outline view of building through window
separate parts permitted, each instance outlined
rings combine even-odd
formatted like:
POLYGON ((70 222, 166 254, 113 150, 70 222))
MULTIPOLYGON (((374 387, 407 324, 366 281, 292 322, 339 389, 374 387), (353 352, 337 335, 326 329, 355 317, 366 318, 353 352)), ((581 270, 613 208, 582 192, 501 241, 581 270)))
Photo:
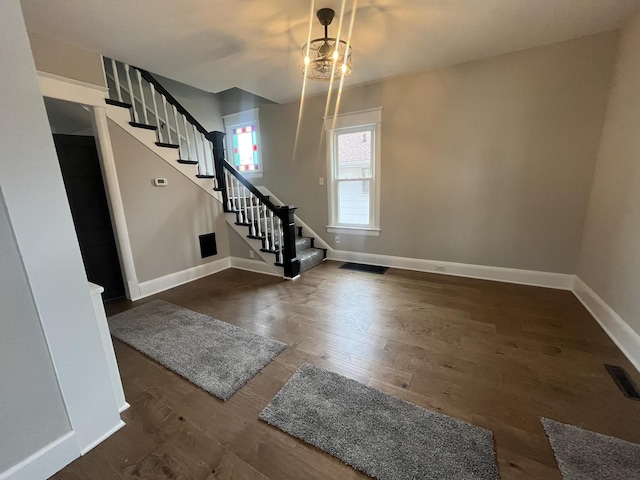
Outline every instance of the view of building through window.
POLYGON ((338 223, 348 225, 368 225, 370 221, 371 200, 369 195, 370 189, 373 153, 372 132, 370 127, 364 127, 355 131, 350 129, 347 133, 336 132, 337 153, 336 164, 337 202, 337 217, 338 223))

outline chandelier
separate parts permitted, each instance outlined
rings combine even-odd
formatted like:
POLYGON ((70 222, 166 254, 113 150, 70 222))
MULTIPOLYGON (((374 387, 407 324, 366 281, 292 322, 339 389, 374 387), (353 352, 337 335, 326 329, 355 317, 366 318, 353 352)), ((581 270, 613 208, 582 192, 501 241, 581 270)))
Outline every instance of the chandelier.
POLYGON ((311 41, 303 46, 302 51, 304 64, 303 75, 305 71, 308 79, 315 80, 319 80, 328 81, 332 79, 337 79, 348 76, 351 72, 351 46, 344 41, 329 37, 328 34, 328 27, 331 23, 335 15, 334 10, 329 8, 323 8, 317 11, 317 17, 321 25, 324 25, 324 38, 318 38, 311 41))

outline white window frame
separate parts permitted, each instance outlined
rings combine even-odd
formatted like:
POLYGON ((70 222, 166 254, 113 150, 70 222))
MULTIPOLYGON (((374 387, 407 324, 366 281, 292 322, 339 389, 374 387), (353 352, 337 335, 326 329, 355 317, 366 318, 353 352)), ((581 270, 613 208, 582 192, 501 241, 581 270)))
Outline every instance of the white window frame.
POLYGON ((258 170, 240 172, 244 176, 248 178, 262 178, 263 176, 265 162, 264 151, 261 139, 259 119, 259 110, 258 108, 227 115, 222 117, 226 135, 226 139, 227 161, 235 167, 233 156, 233 150, 232 137, 234 129, 256 124, 256 139, 258 147, 258 152, 260 161, 258 170))
POLYGON ((328 220, 327 231, 331 233, 377 236, 380 234, 380 182, 381 160, 381 107, 343 114, 333 117, 325 117, 327 170, 328 176, 327 186, 328 202, 328 220), (338 182, 336 178, 336 135, 348 131, 358 131, 359 128, 372 132, 373 153, 371 173, 372 177, 369 195, 371 199, 370 208, 370 220, 368 225, 361 225, 347 224, 338 222, 338 182))

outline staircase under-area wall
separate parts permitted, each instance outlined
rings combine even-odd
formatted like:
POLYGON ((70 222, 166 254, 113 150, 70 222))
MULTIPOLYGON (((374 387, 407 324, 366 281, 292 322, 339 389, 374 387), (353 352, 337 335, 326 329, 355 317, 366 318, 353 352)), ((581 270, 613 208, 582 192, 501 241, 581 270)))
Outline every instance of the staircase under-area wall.
POLYGON ((269 272, 293 279, 301 273, 321 263, 326 257, 326 249, 315 247, 315 235, 308 231, 305 237, 302 226, 296 226, 294 215, 296 207, 287 205, 277 205, 261 192, 231 164, 226 161, 224 132, 208 132, 149 72, 111 59, 105 59, 105 69, 109 91, 107 114, 109 118, 196 184, 223 204, 227 223, 244 238, 250 248, 262 258, 268 266, 269 272))

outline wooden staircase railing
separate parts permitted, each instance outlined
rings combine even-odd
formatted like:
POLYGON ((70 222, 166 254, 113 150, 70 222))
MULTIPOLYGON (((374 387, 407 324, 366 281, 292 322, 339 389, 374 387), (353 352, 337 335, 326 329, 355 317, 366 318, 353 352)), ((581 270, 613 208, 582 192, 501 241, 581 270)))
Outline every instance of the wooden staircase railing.
POLYGON ((300 263, 296 255, 295 239, 296 241, 294 213, 297 207, 293 206, 276 206, 226 160, 224 138, 226 133, 214 131, 208 134, 207 138, 212 142, 217 183, 216 189, 222 193, 224 208, 226 212, 235 212, 237 217, 237 224, 245 225, 251 230, 247 237, 262 240, 262 251, 275 253, 276 257, 276 264, 283 266, 285 278, 291 279, 297 277, 300 271, 300 263))
POLYGON ((117 97, 107 99, 107 103, 129 109, 131 113, 130 126, 156 131, 157 146, 177 149, 179 153, 178 163, 197 165, 197 178, 213 178, 215 190, 221 192, 224 211, 236 214, 236 224, 248 226, 249 232, 248 237, 262 241, 261 251, 275 254, 275 264, 284 268, 284 278, 293 279, 300 274, 300 262, 296 255, 296 238, 294 218, 295 206, 276 206, 234 167, 225 159, 224 132, 208 132, 148 71, 110 59, 104 58, 105 66, 110 95, 117 97))

